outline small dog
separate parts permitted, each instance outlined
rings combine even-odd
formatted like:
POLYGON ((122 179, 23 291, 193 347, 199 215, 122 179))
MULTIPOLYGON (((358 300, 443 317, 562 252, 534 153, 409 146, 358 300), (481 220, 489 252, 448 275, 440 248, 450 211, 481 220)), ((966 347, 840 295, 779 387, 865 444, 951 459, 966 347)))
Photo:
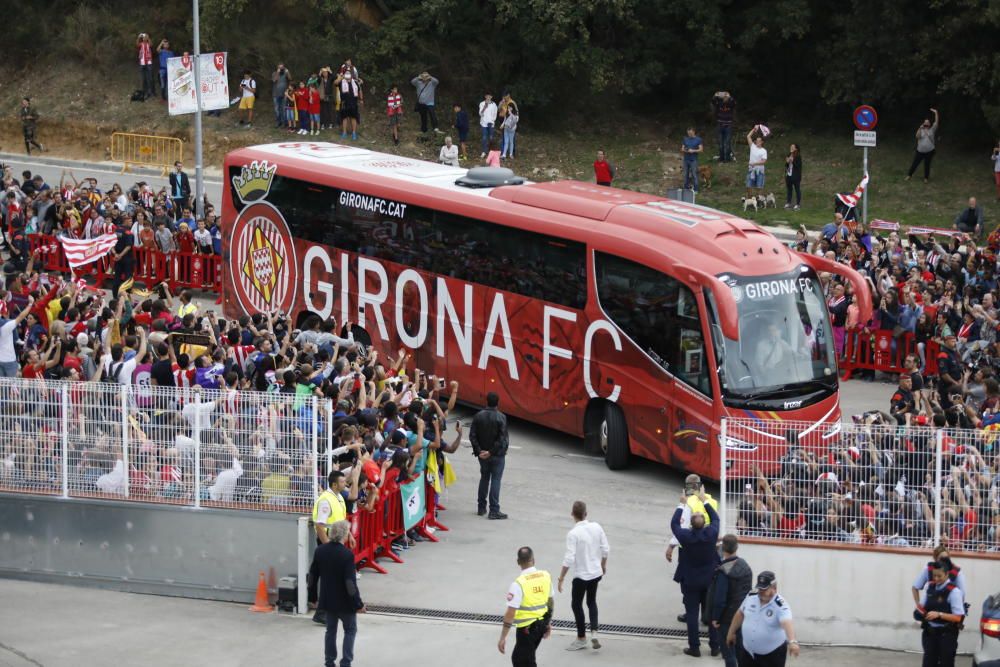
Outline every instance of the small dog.
POLYGON ((741 200, 743 207, 744 212, 747 212, 751 207, 755 213, 758 211, 758 201, 756 197, 742 197, 741 200))
POLYGON ((706 165, 702 165, 697 168, 702 189, 710 189, 712 186, 712 171, 710 166, 706 165))
POLYGON ((770 193, 764 198, 765 202, 764 204, 765 208, 769 206, 776 209, 776 201, 774 193, 770 193))

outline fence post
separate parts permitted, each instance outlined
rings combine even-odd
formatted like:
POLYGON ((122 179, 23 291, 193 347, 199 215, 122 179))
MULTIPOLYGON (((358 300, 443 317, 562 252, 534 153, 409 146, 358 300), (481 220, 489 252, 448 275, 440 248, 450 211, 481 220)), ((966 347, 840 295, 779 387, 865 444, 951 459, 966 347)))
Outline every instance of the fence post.
POLYGON ((326 476, 329 477, 329 474, 332 469, 333 429, 332 430, 333 412, 334 407, 332 398, 327 400, 327 422, 328 424, 326 442, 326 476))
POLYGON ((197 510, 201 508, 201 501, 200 497, 201 485, 200 475, 201 471, 200 464, 201 428, 201 391, 193 392, 195 401, 193 437, 195 444, 194 477, 194 506, 197 510))
POLYGON ((723 418, 721 421, 720 432, 720 489, 719 536, 720 538, 726 534, 726 521, 728 508, 727 485, 727 450, 726 446, 727 438, 727 419, 723 418))
POLYGON ((69 447, 68 431, 69 425, 69 397, 68 384, 64 381, 61 385, 61 400, 62 408, 61 431, 62 462, 61 466, 62 488, 62 498, 69 498, 69 488, 68 479, 69 467, 68 463, 69 447))
POLYGON ((315 395, 311 397, 312 405, 312 459, 311 463, 312 473, 312 490, 314 503, 318 496, 318 424, 319 420, 318 411, 318 400, 315 395))
POLYGON ((122 459, 124 471, 124 482, 125 498, 130 497, 130 472, 129 447, 128 394, 129 386, 119 384, 120 388, 121 420, 122 436, 122 459))
POLYGON ((935 526, 934 537, 934 546, 941 545, 941 515, 942 477, 943 429, 939 429, 936 434, 935 473, 934 526, 935 526))
POLYGON ((308 594, 307 575, 309 568, 310 530, 310 518, 306 516, 299 516, 297 523, 297 595, 296 614, 308 614, 308 594))

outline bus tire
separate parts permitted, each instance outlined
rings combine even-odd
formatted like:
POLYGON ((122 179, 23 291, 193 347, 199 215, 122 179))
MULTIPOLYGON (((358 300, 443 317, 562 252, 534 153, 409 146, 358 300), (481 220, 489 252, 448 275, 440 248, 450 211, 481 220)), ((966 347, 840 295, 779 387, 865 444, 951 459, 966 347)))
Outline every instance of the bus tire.
POLYGON ((604 418, 600 428, 600 440, 607 467, 612 470, 620 470, 625 468, 629 465, 631 453, 629 447, 629 441, 626 421, 623 413, 617 405, 609 403, 605 407, 604 418))

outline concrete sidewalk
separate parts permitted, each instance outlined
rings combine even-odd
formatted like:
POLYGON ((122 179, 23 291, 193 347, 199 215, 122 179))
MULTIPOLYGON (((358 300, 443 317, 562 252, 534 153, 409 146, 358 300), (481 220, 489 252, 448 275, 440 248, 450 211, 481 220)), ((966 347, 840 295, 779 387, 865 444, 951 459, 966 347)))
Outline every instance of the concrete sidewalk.
MULTIPOLYGON (((233 667, 272 665, 322 665, 324 631, 307 618, 276 614, 253 614, 240 605, 120 593, 0 579, 0 667, 38 667, 136 665, 147 667, 187 667, 194 665, 233 667)), ((496 647, 500 626, 404 619, 371 614, 359 617, 359 633, 356 645, 356 665, 434 664, 443 667, 483 667, 508 665, 513 642, 509 639, 507 656, 500 655, 496 647)), ((572 636, 566 633, 556 633, 540 647, 539 662, 546 667, 573 667, 598 664, 613 667, 659 667, 665 664, 688 664, 683 642, 603 636, 601 651, 564 651, 572 636)), ((799 660, 789 660, 790 667, 823 667, 852 664, 899 666, 916 664, 915 655, 856 649, 821 649, 804 647, 799 660)), ((704 665, 721 665, 704 651, 704 665)))

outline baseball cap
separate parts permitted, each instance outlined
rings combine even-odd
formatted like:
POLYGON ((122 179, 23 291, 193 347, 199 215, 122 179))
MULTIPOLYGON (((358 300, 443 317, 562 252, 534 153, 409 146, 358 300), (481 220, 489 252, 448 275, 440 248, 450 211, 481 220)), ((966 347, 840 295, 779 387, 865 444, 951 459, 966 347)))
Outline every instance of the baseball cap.
POLYGON ((758 574, 757 578, 756 589, 759 590, 764 590, 770 587, 776 583, 776 577, 774 573, 770 571, 763 571, 758 574))

